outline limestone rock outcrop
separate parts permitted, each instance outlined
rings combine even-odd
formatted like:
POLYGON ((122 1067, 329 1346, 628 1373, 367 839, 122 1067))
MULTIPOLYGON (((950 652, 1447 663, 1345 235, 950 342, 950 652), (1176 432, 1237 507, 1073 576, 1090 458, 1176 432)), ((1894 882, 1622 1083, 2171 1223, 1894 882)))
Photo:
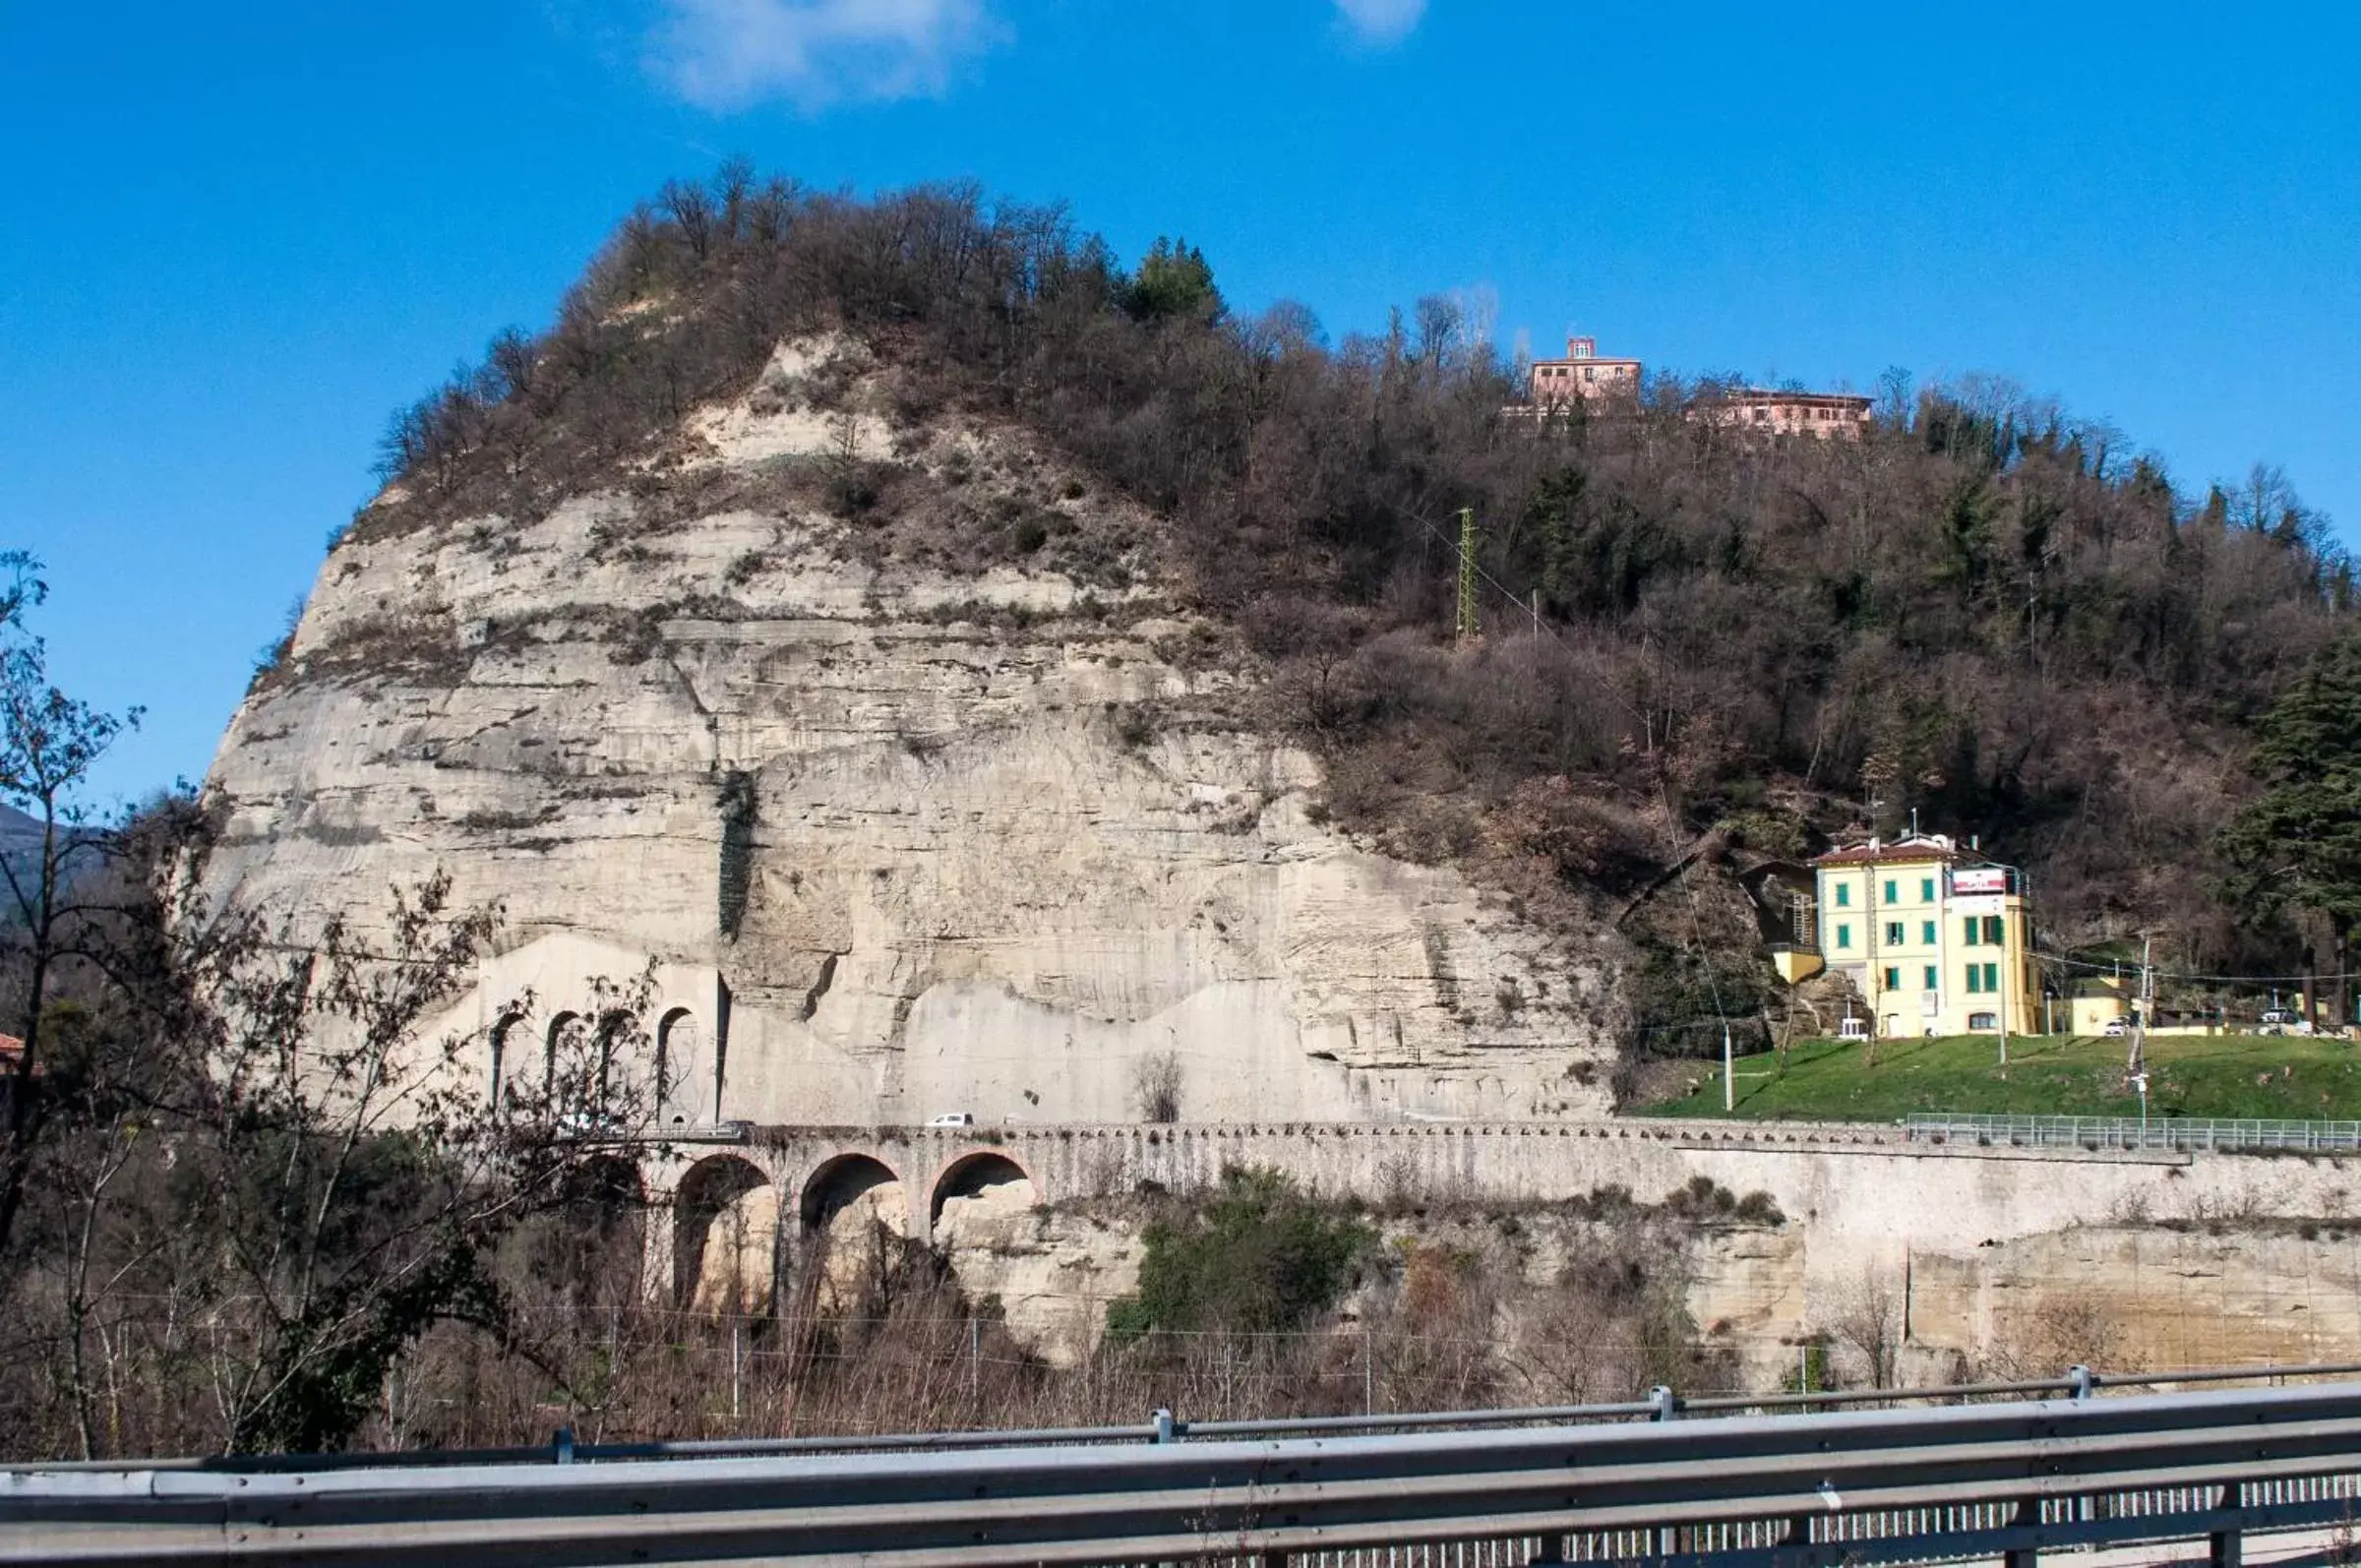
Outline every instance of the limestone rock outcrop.
POLYGON ((835 464, 887 461, 964 508, 1024 489, 1051 522, 1087 531, 1124 512, 1006 433, 948 420, 898 429, 874 412, 817 413, 803 384, 834 361, 825 343, 785 348, 753 395, 692 415, 666 457, 620 487, 575 495, 535 514, 409 519, 393 494, 331 551, 281 667, 261 680, 230 725, 207 783, 226 827, 208 874, 215 897, 313 926, 333 912, 367 924, 394 887, 446 871, 460 901, 503 906, 503 947, 450 1026, 501 1041, 501 1072, 531 1072, 562 1013, 589 1006, 589 980, 652 974, 664 1017, 656 1035, 669 1123, 892 1123, 951 1113, 1031 1123, 1135 1119, 1160 1081, 1180 1120, 1525 1116, 1603 1112, 1613 1016, 1612 958, 1529 926, 1452 870, 1386 860, 1322 822, 1316 760, 1256 717, 1251 672, 1187 654, 1207 641, 1138 561, 1095 583, 1048 566, 969 568, 863 548, 863 521, 813 503, 797 483, 835 464))

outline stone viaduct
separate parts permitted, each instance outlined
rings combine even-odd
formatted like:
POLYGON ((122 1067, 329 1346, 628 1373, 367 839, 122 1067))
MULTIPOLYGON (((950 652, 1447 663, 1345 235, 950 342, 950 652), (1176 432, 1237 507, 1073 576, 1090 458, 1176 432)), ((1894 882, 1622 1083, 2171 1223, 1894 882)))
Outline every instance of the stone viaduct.
POLYGON ((1274 1167, 1314 1191, 1416 1203, 1460 1200, 1506 1206, 1550 1203, 1617 1185, 1652 1203, 1703 1176, 1740 1196, 1763 1191, 1810 1236, 1810 1273, 1835 1282, 1925 1252, 1955 1253, 2125 1217, 2205 1221, 2240 1214, 2342 1216, 2352 1212, 2356 1176, 2345 1160, 1939 1145, 1907 1141, 1900 1127, 1762 1124, 1626 1118, 1578 1122, 1085 1125, 929 1128, 786 1126, 731 1128, 642 1149, 641 1179, 656 1202, 648 1287, 684 1301, 696 1282, 709 1225, 726 1204, 766 1187, 775 1199, 775 1256, 784 1262, 848 1205, 867 1197, 917 1242, 932 1242, 946 1203, 1008 1183, 1025 1182, 1035 1205, 1210 1185, 1229 1165, 1274 1167))

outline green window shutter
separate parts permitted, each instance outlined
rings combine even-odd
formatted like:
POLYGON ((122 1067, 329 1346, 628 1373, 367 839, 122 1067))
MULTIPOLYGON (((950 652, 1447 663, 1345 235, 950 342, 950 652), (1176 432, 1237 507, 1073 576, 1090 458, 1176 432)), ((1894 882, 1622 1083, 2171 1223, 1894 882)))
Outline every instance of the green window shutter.
POLYGON ((1966 970, 1967 992, 1970 995, 1980 995, 1981 991, 1979 966, 1970 963, 1966 970))
POLYGON ((1997 994, 1999 990, 1997 963, 1988 962, 1982 965, 1985 993, 1997 994))
POLYGON ((2005 918, 2000 916, 1983 917, 1984 938, 1987 945, 2004 945, 2006 940, 2005 928, 2005 918))
POLYGON ((1937 927, 1936 922, 1930 920, 1921 922, 1922 932, 1921 941, 1927 945, 1933 945, 1938 941, 1937 927))
POLYGON ((1978 941, 1979 924, 1977 917, 1970 916, 1964 919, 1964 940, 1966 945, 1976 945, 1978 941))
POLYGON ((1901 946, 1906 940, 1904 924, 1899 922, 1887 922, 1885 929, 1885 939, 1887 946, 1901 946))
POLYGON ((1887 991, 1901 991, 1901 970, 1899 966, 1888 966, 1885 972, 1885 982, 1887 991))
POLYGON ((1924 969, 1924 990, 1931 992, 1939 990, 1939 978, 1937 966, 1927 965, 1924 969))
POLYGON ((1848 949, 1850 945, 1850 928, 1848 924, 1839 924, 1836 930, 1837 940, 1836 944, 1839 949, 1848 949))
POLYGON ((1884 898, 1887 903, 1892 904, 1899 902, 1898 891, 1898 881, 1889 878, 1884 884, 1884 898))
POLYGON ((1935 884, 1933 878, 1921 878, 1921 902, 1931 903, 1935 901, 1935 884))
POLYGON ((1850 906, 1850 888, 1848 883, 1839 883, 1835 890, 1836 905, 1841 908, 1850 906))

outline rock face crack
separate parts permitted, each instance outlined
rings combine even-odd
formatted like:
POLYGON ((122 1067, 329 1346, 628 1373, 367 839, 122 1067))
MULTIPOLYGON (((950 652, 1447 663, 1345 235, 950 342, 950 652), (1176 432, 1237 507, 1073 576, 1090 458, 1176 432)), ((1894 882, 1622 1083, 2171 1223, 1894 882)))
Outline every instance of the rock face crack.
POLYGON ((1422 941, 1438 1006, 1447 1013, 1457 1013, 1460 1003, 1459 981, 1453 966, 1447 935, 1438 928, 1429 924, 1422 929, 1422 941))
POLYGON ((801 1010, 801 1018, 807 1022, 815 1017, 820 1002, 832 985, 841 954, 831 951, 824 957, 814 985, 806 992, 801 1010))
POLYGON ((717 886, 717 924, 721 936, 735 941, 742 928, 750 892, 754 824, 757 809, 754 776, 739 769, 725 773, 718 802, 722 820, 717 886))

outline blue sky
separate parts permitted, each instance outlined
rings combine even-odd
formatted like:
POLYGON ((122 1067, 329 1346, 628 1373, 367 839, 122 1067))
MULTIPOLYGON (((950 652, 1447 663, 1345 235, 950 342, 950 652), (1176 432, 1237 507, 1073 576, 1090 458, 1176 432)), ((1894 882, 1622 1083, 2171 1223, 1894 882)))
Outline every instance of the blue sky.
POLYGON ((1203 246, 1234 305, 1302 299, 1340 336, 1438 289, 1494 290, 1501 337, 1550 349, 1573 325, 1656 365, 1870 389, 1883 370, 2002 373, 2158 452, 2185 488, 2273 461, 2353 539, 2361 510, 2354 375, 2361 358, 2361 14, 2350 6, 1659 6, 1422 0, 666 0, 71 6, 0 2, 0 147, 10 198, 0 228, 0 538, 46 559, 56 594, 44 620, 60 680, 100 703, 149 709, 99 782, 118 797, 202 773, 254 660, 317 572, 326 537, 363 497, 384 417, 508 324, 538 325, 616 216, 669 176, 701 174, 734 151, 812 184, 869 189, 962 175, 1023 199, 1061 198, 1128 257, 1168 230, 1203 246))

